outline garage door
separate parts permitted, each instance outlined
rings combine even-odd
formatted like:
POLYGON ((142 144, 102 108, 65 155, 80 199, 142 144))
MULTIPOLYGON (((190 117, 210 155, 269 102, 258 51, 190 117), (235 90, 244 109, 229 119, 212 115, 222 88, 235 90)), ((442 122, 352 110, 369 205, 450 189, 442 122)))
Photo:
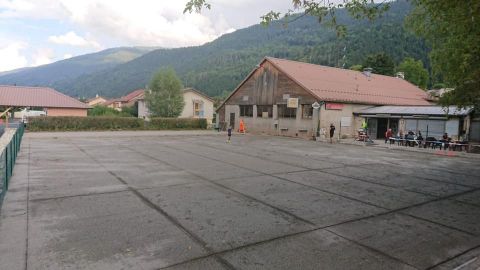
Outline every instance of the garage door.
POLYGON ((476 142, 480 141, 480 121, 472 121, 471 124, 470 129, 470 133, 469 140, 472 141, 476 141, 476 142))
MULTIPOLYGON (((417 130, 421 131, 423 136, 426 137, 434 137, 438 139, 440 139, 444 133, 445 131, 445 120, 409 120, 412 121, 417 121, 417 130)), ((412 123, 409 124, 412 125, 412 123)))

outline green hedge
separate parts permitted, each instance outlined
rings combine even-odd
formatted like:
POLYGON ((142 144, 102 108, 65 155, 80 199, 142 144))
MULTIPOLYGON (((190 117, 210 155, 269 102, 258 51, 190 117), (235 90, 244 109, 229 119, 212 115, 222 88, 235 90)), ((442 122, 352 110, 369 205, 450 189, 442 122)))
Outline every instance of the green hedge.
POLYGON ((207 129, 207 121, 204 119, 191 119, 169 118, 154 118, 147 122, 142 119, 131 117, 36 117, 34 118, 30 118, 26 128, 30 131, 83 131, 106 130, 157 130, 180 129, 207 129))

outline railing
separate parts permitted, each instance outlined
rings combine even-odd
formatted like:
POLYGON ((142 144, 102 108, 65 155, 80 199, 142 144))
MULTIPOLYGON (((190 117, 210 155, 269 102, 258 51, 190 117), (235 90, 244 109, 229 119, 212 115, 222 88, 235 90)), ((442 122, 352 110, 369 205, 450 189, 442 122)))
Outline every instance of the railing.
MULTIPOLYGON (((18 125, 14 134, 8 143, 4 147, 1 151, 0 160, 0 206, 3 199, 8 189, 9 185, 9 181, 12 175, 17 155, 20 148, 21 141, 24 133, 24 128, 23 124, 18 125)), ((7 133, 4 134, 7 135, 7 133)))

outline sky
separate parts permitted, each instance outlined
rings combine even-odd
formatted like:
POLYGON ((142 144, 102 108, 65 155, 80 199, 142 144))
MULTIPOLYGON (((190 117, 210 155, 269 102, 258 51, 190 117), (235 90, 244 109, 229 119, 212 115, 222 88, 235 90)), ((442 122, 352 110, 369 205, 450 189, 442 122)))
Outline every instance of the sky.
POLYGON ((180 47, 204 44, 222 35, 260 22, 260 16, 272 10, 285 12, 293 6, 291 0, 209 0, 213 8, 200 13, 182 14, 187 0, 41 0, 0 0, 0 72, 25 67, 39 66, 60 60, 113 47, 132 46, 180 47))

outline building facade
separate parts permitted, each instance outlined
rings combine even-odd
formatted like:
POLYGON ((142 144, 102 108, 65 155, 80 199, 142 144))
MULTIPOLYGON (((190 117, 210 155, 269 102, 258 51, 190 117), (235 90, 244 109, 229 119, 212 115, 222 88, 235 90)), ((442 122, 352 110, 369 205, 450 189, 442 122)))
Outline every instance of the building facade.
POLYGON ((359 117, 367 119, 368 123, 368 133, 370 138, 377 139, 384 138, 387 127, 392 128, 393 135, 401 132, 405 134, 411 131, 416 133, 421 132, 424 137, 433 137, 439 140, 445 132, 454 140, 465 140, 478 141, 478 131, 471 127, 473 115, 473 108, 466 108, 460 109, 455 106, 446 107, 438 106, 379 106, 364 109, 354 112, 355 117, 359 117))
POLYGON ((47 116, 87 116, 87 112, 90 106, 76 99, 63 94, 51 88, 46 87, 12 86, 5 85, 0 87, 0 106, 7 107, 13 107, 15 111, 26 108, 44 111, 47 116))
MULTIPOLYGON (((214 113, 214 101, 209 97, 195 89, 191 88, 187 88, 183 90, 183 97, 185 105, 182 112, 178 118, 203 118, 207 120, 208 124, 212 124, 213 117, 214 113)), ((142 99, 138 100, 138 117, 144 119, 148 118, 150 114, 148 110, 148 107, 143 97, 142 99)))
POLYGON ((317 135, 325 135, 328 131, 330 124, 336 125, 336 137, 353 137, 361 126, 363 118, 354 116, 354 112, 374 106, 382 105, 421 106, 428 106, 427 95, 423 90, 400 78, 379 75, 316 65, 299 62, 266 57, 240 84, 217 110, 219 125, 224 127, 229 126, 238 129, 240 118, 244 123, 248 132, 275 135, 311 138, 317 135), (318 109, 312 107, 317 104, 318 109))

